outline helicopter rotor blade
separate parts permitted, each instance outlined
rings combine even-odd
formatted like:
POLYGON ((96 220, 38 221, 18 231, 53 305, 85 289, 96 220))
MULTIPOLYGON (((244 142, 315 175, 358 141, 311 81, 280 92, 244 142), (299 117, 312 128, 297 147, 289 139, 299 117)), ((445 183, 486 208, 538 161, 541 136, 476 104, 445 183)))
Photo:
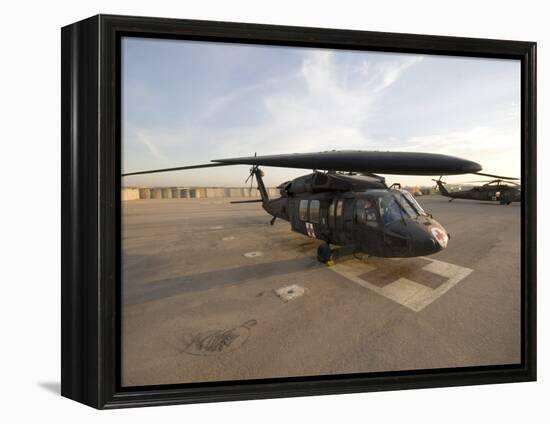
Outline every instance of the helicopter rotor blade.
POLYGON ((221 159, 216 159, 212 162, 231 164, 238 164, 259 165, 277 167, 347 172, 372 173, 403 175, 452 175, 474 173, 483 169, 478 163, 452 156, 432 153, 377 151, 325 151, 326 152, 284 154, 221 159))
POLYGON ((132 172, 123 174, 125 176, 205 168, 232 165, 258 165, 289 168, 312 169, 341 172, 360 172, 403 175, 454 175, 472 173, 476 173, 482 169, 481 165, 475 162, 452 156, 432 153, 377 151, 327 151, 323 152, 286 154, 233 158, 212 160, 213 163, 198 165, 132 172))
POLYGON ((252 200, 248 200, 234 201, 230 201, 231 204, 235 204, 250 203, 259 203, 264 201, 261 199, 254 199, 252 200))
POLYGON ((506 183, 503 185, 509 184, 517 186, 521 186, 521 184, 517 182, 505 180, 495 180, 491 182, 506 183))
POLYGON ((520 180, 520 178, 508 177, 491 174, 479 172, 472 172, 472 174, 474 174, 489 177, 504 180, 520 180))
POLYGON ((176 171, 185 170, 204 168, 213 167, 227 166, 236 164, 214 163, 209 164, 205 164, 189 166, 178 167, 170 168, 159 169, 133 172, 122 174, 123 177, 127 176, 147 174, 176 171))
POLYGON ((458 184, 477 183, 486 183, 503 182, 503 183, 519 185, 520 184, 513 181, 512 181, 500 179, 489 179, 485 180, 477 180, 463 181, 456 183, 458 184))

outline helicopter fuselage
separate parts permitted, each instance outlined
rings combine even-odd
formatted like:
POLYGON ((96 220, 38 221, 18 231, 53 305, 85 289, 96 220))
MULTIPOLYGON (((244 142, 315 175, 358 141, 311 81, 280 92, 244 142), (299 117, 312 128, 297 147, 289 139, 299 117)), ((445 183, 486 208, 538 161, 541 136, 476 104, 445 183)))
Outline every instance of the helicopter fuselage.
POLYGON ((521 202, 521 191, 519 188, 503 184, 488 184, 472 188, 468 190, 450 191, 447 190, 441 181, 437 181, 439 188, 440 194, 453 200, 454 199, 460 199, 484 201, 495 201, 501 204, 507 205, 513 202, 521 202))
POLYGON ((347 150, 343 151, 332 150, 321 152, 266 155, 211 160, 211 163, 123 173, 123 177, 164 172, 238 165, 252 165, 247 181, 256 177, 261 199, 235 201, 230 203, 261 202, 263 207, 272 217, 271 224, 278 218, 288 221, 293 231, 326 242, 318 245, 317 258, 324 263, 329 263, 331 256, 330 244, 341 245, 353 245, 358 250, 373 256, 392 257, 411 257, 427 255, 439 252, 447 246, 449 234, 432 216, 424 211, 411 194, 393 185, 387 188, 384 178, 374 173, 386 173, 396 175, 458 175, 471 173, 499 178, 506 178, 481 172, 481 165, 472 161, 452 156, 433 153, 347 150), (286 182, 279 186, 281 197, 271 200, 262 179, 263 173, 258 166, 266 166, 301 169, 314 169, 313 173, 286 182), (318 172, 319 168, 326 172, 318 172))
MULTIPOLYGON (((447 231, 430 215, 423 210, 410 193, 399 189, 389 189, 379 177, 333 174, 315 172, 280 185, 281 198, 263 200, 263 208, 272 216, 290 222, 292 231, 338 246, 354 245, 355 250, 372 256, 387 257, 407 257, 422 256, 436 253, 446 248, 449 238, 447 231)), ((260 191, 262 183, 260 174, 258 182, 260 191)))

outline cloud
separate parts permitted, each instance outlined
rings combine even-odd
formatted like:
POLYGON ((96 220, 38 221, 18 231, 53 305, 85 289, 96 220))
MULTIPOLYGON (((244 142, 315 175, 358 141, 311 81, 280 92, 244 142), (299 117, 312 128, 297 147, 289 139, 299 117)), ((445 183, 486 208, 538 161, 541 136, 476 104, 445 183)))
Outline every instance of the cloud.
POLYGON ((366 148, 373 145, 374 141, 369 139, 367 121, 370 109, 382 92, 398 80, 407 69, 420 61, 421 57, 405 57, 390 63, 380 63, 366 70, 365 61, 338 63, 333 52, 324 50, 313 50, 304 55, 299 76, 301 89, 297 91, 286 90, 281 86, 279 91, 267 95, 263 102, 269 114, 269 119, 254 130, 263 137, 265 145, 269 142, 276 143, 277 149, 298 152, 338 148, 366 148))
POLYGON ((372 92, 377 93, 389 87, 396 82, 407 69, 421 62, 424 58, 424 56, 414 55, 402 57, 400 61, 390 62, 372 63, 367 60, 363 60, 361 69, 361 73, 367 78, 367 84, 372 92))
MULTIPOLYGON (((440 92, 426 92, 426 97, 410 99, 411 91, 397 85, 402 81, 410 84, 417 80, 403 78, 426 59, 423 55, 331 51, 319 49, 303 49, 292 53, 301 55, 301 61, 294 61, 280 72, 251 81, 243 79, 219 86, 207 96, 201 93, 189 108, 178 111, 182 119, 176 122, 168 120, 142 126, 135 122, 128 122, 133 131, 124 143, 130 145, 138 143, 146 150, 127 149, 124 158, 127 170, 166 167, 206 162, 213 159, 253 155, 345 149, 422 151, 449 154, 480 162, 485 170, 494 173, 519 173, 519 122, 517 114, 507 112, 507 117, 490 120, 476 115, 466 126, 451 113, 444 125, 435 126, 424 116, 421 125, 408 113, 389 119, 395 108, 424 104, 433 106, 449 100, 440 92), (398 138, 393 136, 404 127, 398 138)), ((236 168, 217 168, 213 171, 151 175, 139 183, 188 184, 198 183, 208 185, 242 185, 247 171, 236 168)), ((301 174, 306 171, 270 168, 265 175, 271 186, 301 174)), ((421 183, 427 177, 400 177, 395 181, 421 183)), ((440 73, 445 84, 452 84, 454 76, 440 73)), ((174 88, 174 97, 187 95, 174 88)), ((475 88, 475 83, 470 83, 470 89, 475 88)))
MULTIPOLYGON (((484 172, 494 173, 499 175, 519 177, 521 172, 519 152, 520 140, 520 125, 504 125, 494 121, 493 125, 483 126, 476 126, 468 129, 411 137, 395 150, 407 151, 428 152, 452 155, 477 162, 481 164, 484 172)), ((454 177, 447 177, 452 181, 465 179, 464 175, 454 177)))
POLYGON ((146 129, 142 128, 136 128, 130 125, 126 125, 125 128, 124 137, 133 138, 137 140, 140 144, 144 146, 151 155, 155 158, 164 161, 168 159, 166 155, 161 152, 157 144, 158 136, 157 134, 152 135, 150 131, 146 129))
POLYGON ((180 125, 150 128, 141 128, 134 123, 130 124, 137 140, 148 148, 154 158, 166 161, 166 165, 173 165, 171 159, 180 161, 188 157, 196 157, 204 152, 205 159, 257 153, 303 152, 339 148, 373 148, 373 141, 369 141, 365 130, 369 109, 383 91, 397 81, 406 70, 422 59, 418 56, 387 56, 378 59, 378 63, 367 69, 365 60, 353 53, 343 63, 332 51, 315 49, 304 51, 299 69, 291 69, 285 74, 270 78, 260 83, 255 82, 221 94, 197 106, 196 110, 182 111, 183 115, 192 116, 193 120, 182 119, 180 125), (241 116, 240 125, 226 126, 215 126, 216 118, 220 118, 252 101, 261 109, 263 118, 251 123, 247 116, 241 116))

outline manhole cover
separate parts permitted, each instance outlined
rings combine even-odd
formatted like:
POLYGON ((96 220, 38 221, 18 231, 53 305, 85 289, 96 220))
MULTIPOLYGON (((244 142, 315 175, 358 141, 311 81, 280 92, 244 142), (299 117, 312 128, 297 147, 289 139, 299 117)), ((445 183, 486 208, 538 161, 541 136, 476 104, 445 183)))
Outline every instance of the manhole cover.
POLYGON ((254 252, 250 252, 244 253, 244 256, 248 258, 253 258, 258 257, 263 255, 263 253, 258 251, 252 251, 254 252))
POLYGON ((233 236, 227 236, 229 237, 224 237, 223 236, 222 241, 228 241, 236 239, 237 238, 233 236))

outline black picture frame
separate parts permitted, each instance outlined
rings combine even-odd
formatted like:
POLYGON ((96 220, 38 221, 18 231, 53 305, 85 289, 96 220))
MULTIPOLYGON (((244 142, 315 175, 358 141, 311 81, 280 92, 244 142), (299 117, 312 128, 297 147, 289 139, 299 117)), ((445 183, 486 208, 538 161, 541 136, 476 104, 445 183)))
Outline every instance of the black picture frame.
POLYGON ((62 359, 61 394, 98 409, 329 394, 404 389, 532 381, 536 380, 536 42, 527 42, 266 25, 106 15, 98 15, 62 28, 62 107, 61 112, 62 180, 62 359), (522 206, 521 291, 522 311, 521 364, 512 366, 494 366, 313 377, 121 388, 120 382, 120 202, 121 198, 120 95, 120 38, 125 35, 164 38, 279 45, 495 58, 517 59, 521 61, 521 116, 522 206))

